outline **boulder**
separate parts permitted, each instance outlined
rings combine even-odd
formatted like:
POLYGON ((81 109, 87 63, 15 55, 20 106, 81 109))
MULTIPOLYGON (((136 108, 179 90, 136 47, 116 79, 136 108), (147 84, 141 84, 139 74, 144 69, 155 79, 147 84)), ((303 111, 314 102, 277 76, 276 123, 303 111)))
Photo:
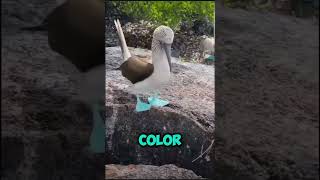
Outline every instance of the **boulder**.
POLYGON ((33 0, 28 2, 5 0, 1 2, 3 8, 1 12, 3 16, 2 31, 1 58, 1 120, 2 170, 1 179, 6 180, 30 179, 34 180, 49 179, 66 179, 70 180, 89 179, 104 179, 104 155, 88 153, 87 148, 91 131, 91 111, 75 97, 77 93, 77 77, 82 74, 66 59, 49 48, 46 32, 31 32, 19 30, 21 27, 37 25, 55 5, 55 1, 45 1, 33 0))
POLYGON ((281 180, 287 179, 296 180, 319 179, 319 63, 319 26, 314 24, 311 20, 302 19, 270 13, 255 12, 236 9, 222 8, 217 1, 216 25, 217 29, 216 44, 216 58, 219 59, 215 62, 216 74, 216 93, 215 156, 216 178, 226 180, 230 179, 281 180))
MULTIPOLYGON (((106 106, 107 116, 106 120, 107 130, 107 155, 112 161, 108 163, 137 164, 150 164, 154 165, 175 164, 184 168, 193 170, 197 174, 207 178, 212 172, 214 155, 212 146, 214 138, 214 99, 215 95, 214 90, 214 67, 205 65, 182 62, 176 59, 172 59, 173 65, 173 70, 170 84, 160 91, 160 97, 171 102, 167 107, 157 108, 153 108, 149 111, 139 113, 135 112, 136 97, 126 90, 132 84, 122 76, 120 71, 114 69, 118 67, 122 62, 121 51, 119 47, 106 47, 106 106), (140 133, 180 133, 182 136, 182 145, 178 147, 140 147, 137 140, 140 133)), ((131 48, 130 50, 133 54, 145 56, 150 56, 150 51, 142 49, 131 48)))
POLYGON ((183 169, 171 164, 161 166, 145 165, 121 165, 109 164, 105 166, 106 175, 106 179, 205 179, 201 177, 196 175, 195 173, 190 170, 183 169))

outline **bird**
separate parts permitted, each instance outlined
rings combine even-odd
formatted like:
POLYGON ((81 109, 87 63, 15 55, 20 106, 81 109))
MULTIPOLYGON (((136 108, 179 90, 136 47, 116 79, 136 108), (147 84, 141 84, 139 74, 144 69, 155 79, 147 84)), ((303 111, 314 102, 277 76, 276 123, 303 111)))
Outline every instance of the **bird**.
POLYGON ((201 58, 203 58, 205 60, 209 61, 213 61, 215 60, 214 56, 215 46, 214 48, 215 44, 215 40, 214 37, 211 37, 203 36, 203 40, 200 42, 201 58))
POLYGON ((123 61, 123 62, 117 70, 121 70, 122 75, 130 81, 133 85, 129 87, 129 91, 135 94, 137 98, 137 102, 135 110, 138 112, 148 111, 153 106, 158 107, 162 107, 167 105, 170 103, 168 101, 160 99, 157 91, 162 88, 170 81, 170 77, 172 69, 171 60, 171 46, 173 42, 174 36, 174 32, 170 27, 162 25, 156 28, 153 33, 152 46, 151 48, 152 52, 151 60, 147 60, 138 56, 132 56, 128 48, 121 26, 120 22, 117 18, 114 22, 119 38, 123 61), (148 97, 148 103, 142 102, 138 94, 146 93, 148 92, 156 92, 155 96, 148 97))
POLYGON ((29 28, 25 28, 25 30, 41 30, 46 29, 48 33, 48 43, 50 48, 54 51, 62 55, 73 64, 74 64, 79 71, 82 72, 79 87, 79 94, 80 99, 91 107, 93 122, 93 129, 90 138, 90 142, 89 149, 94 153, 105 153, 105 127, 103 119, 100 114, 101 105, 99 105, 100 101, 104 102, 105 98, 105 30, 105 20, 104 22, 105 10, 104 1, 100 0, 57 0, 58 5, 44 20, 41 25, 29 28))

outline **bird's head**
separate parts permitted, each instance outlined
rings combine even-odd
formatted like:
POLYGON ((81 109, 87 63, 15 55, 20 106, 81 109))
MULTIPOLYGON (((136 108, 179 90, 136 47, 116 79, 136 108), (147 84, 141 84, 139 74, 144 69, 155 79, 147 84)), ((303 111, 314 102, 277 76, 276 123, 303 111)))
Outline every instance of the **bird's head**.
POLYGON ((153 36, 153 40, 154 39, 166 44, 172 44, 174 38, 174 34, 173 30, 170 27, 161 25, 162 26, 160 26, 154 30, 153 36))
POLYGON ((170 27, 162 25, 155 29, 153 35, 153 41, 157 41, 160 43, 161 47, 165 51, 170 68, 170 72, 171 70, 171 46, 173 42, 174 37, 174 33, 172 29, 170 27))

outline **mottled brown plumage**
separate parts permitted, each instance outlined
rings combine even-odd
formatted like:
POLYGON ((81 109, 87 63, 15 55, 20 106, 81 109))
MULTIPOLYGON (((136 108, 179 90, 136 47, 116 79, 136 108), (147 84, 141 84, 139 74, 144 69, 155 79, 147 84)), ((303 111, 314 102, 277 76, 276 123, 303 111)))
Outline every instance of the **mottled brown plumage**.
POLYGON ((149 63, 147 59, 143 59, 138 57, 139 56, 133 56, 128 59, 128 60, 121 64, 120 68, 119 68, 121 71, 123 76, 129 80, 134 84, 137 82, 142 81, 151 75, 154 69, 153 65, 149 63))
POLYGON ((125 60, 118 69, 121 70, 123 76, 133 83, 134 84, 138 82, 142 81, 150 76, 153 72, 154 68, 152 63, 151 57, 135 55, 132 56, 126 44, 125 38, 119 21, 115 21, 115 24, 119 38, 120 42, 120 46, 122 51, 124 60, 125 60))

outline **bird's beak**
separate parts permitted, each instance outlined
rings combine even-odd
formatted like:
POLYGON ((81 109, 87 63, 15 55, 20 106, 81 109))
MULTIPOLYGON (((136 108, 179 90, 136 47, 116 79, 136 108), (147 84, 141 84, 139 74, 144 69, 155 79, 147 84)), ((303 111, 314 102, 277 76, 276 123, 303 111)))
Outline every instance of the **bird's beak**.
POLYGON ((162 45, 164 50, 165 50, 165 51, 167 58, 168 63, 170 68, 170 73, 172 69, 171 66, 172 66, 171 63, 171 44, 167 44, 163 43, 162 45))

